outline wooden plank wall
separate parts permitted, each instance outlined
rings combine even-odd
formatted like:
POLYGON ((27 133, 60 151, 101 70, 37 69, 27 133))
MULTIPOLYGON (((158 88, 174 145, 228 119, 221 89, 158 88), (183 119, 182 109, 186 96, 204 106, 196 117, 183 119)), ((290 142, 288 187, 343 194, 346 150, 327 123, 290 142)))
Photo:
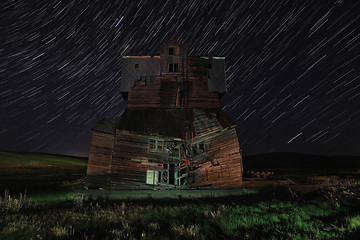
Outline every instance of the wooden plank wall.
MULTIPOLYGON (((185 166, 176 167, 180 169, 186 168, 186 162, 183 153, 181 159, 173 159, 164 152, 150 152, 148 148, 149 146, 149 138, 155 138, 150 136, 139 135, 123 130, 117 130, 116 135, 93 131, 87 174, 87 185, 92 188, 121 189, 151 189, 155 186, 146 184, 146 178, 147 170, 164 170, 164 163, 181 163, 185 166)), ((191 170, 187 183, 191 186, 204 186, 209 185, 226 188, 240 186, 242 178, 242 159, 235 128, 226 129, 222 129, 220 125, 214 122, 215 118, 208 118, 204 112, 199 109, 194 109, 194 125, 196 130, 196 134, 193 138, 186 140, 187 144, 201 144, 206 143, 207 152, 196 155, 191 154, 187 156, 191 163, 191 170)), ((158 138, 166 141, 171 139, 162 138, 158 138)))
POLYGON ((128 108, 161 108, 159 107, 168 108, 174 108, 176 100, 177 90, 177 83, 173 74, 165 74, 155 77, 154 82, 148 85, 145 84, 145 81, 140 81, 136 82, 131 90, 128 95, 128 108))
MULTIPOLYGON (((193 156, 191 155, 187 156, 191 163, 191 172, 187 181, 190 186, 200 186, 211 185, 215 187, 227 188, 240 186, 242 179, 242 157, 235 128, 224 129, 216 120, 216 118, 209 118, 202 109, 194 109, 194 125, 196 132, 194 137, 189 133, 186 144, 206 143, 207 152, 193 156)), ((111 166, 110 189, 151 189, 155 186, 146 184, 146 176, 147 170, 164 170, 163 163, 171 163, 169 157, 166 153, 152 152, 149 151, 149 138, 154 138, 150 136, 139 135, 125 130, 117 130, 115 140, 115 144, 111 166)), ((181 154, 183 158, 177 162, 183 164, 176 169, 182 169, 186 168, 185 154, 181 154)), ((175 164, 177 160, 171 160, 175 164)))
POLYGON ((111 171, 110 184, 110 190, 125 189, 152 189, 154 186, 146 184, 146 176, 147 170, 158 170, 163 169, 162 160, 150 156, 153 155, 148 152, 148 137, 139 135, 135 135, 117 130, 111 171))
POLYGON ((109 188, 109 177, 111 165, 113 148, 114 144, 114 134, 105 133, 96 131, 92 131, 92 135, 91 142, 86 178, 87 185, 91 188, 109 188))
POLYGON ((188 74, 189 90, 188 105, 185 105, 185 107, 192 108, 219 108, 219 94, 216 92, 212 92, 208 90, 207 79, 207 65, 208 60, 202 59, 198 57, 188 57, 188 74))
POLYGON ((194 135, 195 135, 200 138, 213 133, 217 132, 222 129, 222 127, 214 116, 214 118, 208 118, 208 117, 203 109, 193 109, 194 119, 194 127, 195 131, 194 135))
POLYGON ((194 169, 191 175, 190 181, 192 186, 196 186, 211 185, 217 187, 228 188, 241 186, 243 169, 242 166, 242 158, 235 129, 234 127, 225 131, 217 132, 213 137, 208 140, 209 149, 207 155, 206 154, 207 161, 201 161, 200 157, 193 159, 194 169))
POLYGON ((188 92, 183 94, 188 96, 183 98, 181 106, 183 108, 219 108, 219 94, 216 92, 212 92, 208 90, 207 81, 207 70, 205 64, 207 67, 207 60, 196 57, 188 57, 188 77, 184 79, 181 72, 175 73, 164 73, 160 76, 156 76, 154 82, 147 85, 146 86, 145 81, 136 81, 128 96, 128 108, 175 108, 175 106, 180 106, 180 102, 176 105, 177 98, 179 101, 179 94, 181 95, 182 90, 188 92), (187 82, 184 87, 184 82, 187 78, 187 82))

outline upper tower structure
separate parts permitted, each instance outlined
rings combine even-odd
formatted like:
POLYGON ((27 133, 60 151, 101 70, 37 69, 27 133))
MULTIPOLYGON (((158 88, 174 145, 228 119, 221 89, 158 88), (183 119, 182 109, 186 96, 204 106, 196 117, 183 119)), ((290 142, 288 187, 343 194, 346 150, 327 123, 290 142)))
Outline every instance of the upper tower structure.
POLYGON ((160 47, 160 56, 123 56, 122 77, 120 87, 123 97, 128 100, 128 108, 134 108, 215 108, 219 107, 219 97, 226 92, 225 61, 225 57, 210 57, 188 56, 186 46, 175 40, 171 40, 160 47))

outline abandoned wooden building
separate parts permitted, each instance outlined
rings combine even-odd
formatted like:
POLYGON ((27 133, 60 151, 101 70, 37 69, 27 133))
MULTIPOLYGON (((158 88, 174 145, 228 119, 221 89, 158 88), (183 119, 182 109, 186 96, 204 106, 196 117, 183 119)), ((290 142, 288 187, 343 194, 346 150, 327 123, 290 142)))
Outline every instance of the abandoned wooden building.
POLYGON ((102 119, 93 128, 87 172, 87 184, 89 188, 124 189, 185 188, 208 186, 225 188, 241 186, 243 169, 242 164, 242 157, 235 128, 235 123, 219 108, 219 99, 226 92, 225 69, 225 57, 208 57, 188 56, 186 47, 179 42, 173 40, 163 45, 160 49, 160 56, 123 56, 122 61, 122 75, 120 90, 123 96, 128 102, 128 106, 120 120, 102 119))

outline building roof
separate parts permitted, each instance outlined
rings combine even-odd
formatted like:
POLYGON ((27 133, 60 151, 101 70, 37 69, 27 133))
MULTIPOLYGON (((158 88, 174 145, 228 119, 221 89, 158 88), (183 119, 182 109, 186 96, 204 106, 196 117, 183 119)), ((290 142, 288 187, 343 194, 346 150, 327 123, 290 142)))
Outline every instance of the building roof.
POLYGON ((114 134, 115 132, 116 127, 119 122, 119 120, 109 119, 105 118, 100 120, 99 120, 96 125, 92 128, 92 130, 101 132, 105 133, 114 134))
POLYGON ((118 130, 124 130, 143 135, 160 135, 168 137, 177 138, 183 138, 186 134, 186 132, 191 132, 193 131, 191 122, 193 121, 193 115, 191 110, 187 109, 175 110, 177 109, 126 109, 117 127, 118 130))
POLYGON ((190 138, 192 133, 194 137, 200 134, 205 130, 211 128, 219 130, 236 125, 224 112, 219 109, 126 109, 117 126, 117 130, 126 131, 137 134, 146 135, 157 135, 165 137, 186 139, 184 138, 190 138))

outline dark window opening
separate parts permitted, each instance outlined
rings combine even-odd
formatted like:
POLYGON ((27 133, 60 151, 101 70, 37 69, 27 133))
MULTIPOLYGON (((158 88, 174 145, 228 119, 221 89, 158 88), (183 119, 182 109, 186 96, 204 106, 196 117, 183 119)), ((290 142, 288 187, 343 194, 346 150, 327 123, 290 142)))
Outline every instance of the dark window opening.
MULTIPOLYGON (((186 177, 182 177, 181 179, 180 177, 180 185, 184 185, 186 181, 186 177)), ((185 173, 186 175, 186 169, 184 169, 186 168, 182 169, 178 172, 180 172, 180 176, 184 175, 185 173)))
POLYGON ((190 146, 189 148, 190 152, 192 155, 192 157, 196 156, 200 154, 203 154, 208 152, 207 146, 205 142, 201 142, 203 143, 196 143, 190 146))
POLYGON ((162 171, 160 171, 159 177, 158 181, 161 183, 169 183, 169 173, 167 169, 167 164, 164 164, 164 170, 162 171))
POLYGON ((124 100, 128 100, 128 92, 121 92, 122 96, 124 100))
POLYGON ((199 149, 201 154, 204 153, 206 153, 207 152, 206 145, 205 143, 201 143, 200 145, 199 143, 199 149))
POLYGON ((212 69, 212 64, 210 64, 212 63, 208 64, 208 69, 212 69))
POLYGON ((139 68, 139 64, 135 64, 135 69, 139 68))
POLYGON ((169 64, 169 72, 178 72, 179 70, 179 64, 169 64))
POLYGON ((169 55, 174 55, 175 53, 175 49, 172 47, 170 47, 169 50, 169 55))
POLYGON ((175 183, 175 164, 169 164, 169 170, 168 168, 169 174, 169 184, 170 184, 174 185, 175 183))

